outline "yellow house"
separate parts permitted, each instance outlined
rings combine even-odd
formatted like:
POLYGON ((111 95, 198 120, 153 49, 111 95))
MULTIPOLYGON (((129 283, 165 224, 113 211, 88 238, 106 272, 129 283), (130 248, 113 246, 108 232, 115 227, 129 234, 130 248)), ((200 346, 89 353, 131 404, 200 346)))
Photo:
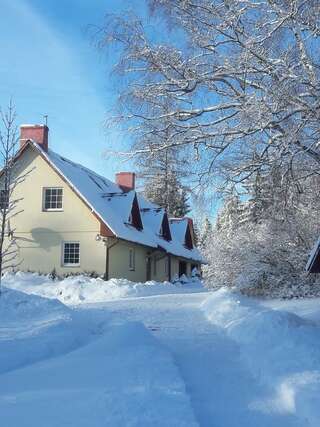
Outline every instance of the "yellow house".
POLYGON ((142 195, 135 191, 135 173, 122 172, 116 175, 115 183, 81 165, 75 163, 53 152, 48 146, 48 127, 43 125, 25 125, 21 127, 20 149, 15 158, 15 173, 21 176, 30 171, 24 181, 16 187, 14 197, 21 200, 18 206, 20 213, 13 218, 10 226, 14 231, 19 247, 20 270, 29 270, 44 273, 50 273, 55 269, 58 275, 82 272, 94 272, 106 278, 126 278, 133 281, 158 280, 171 280, 175 277, 183 274, 190 275, 193 268, 201 266, 202 258, 194 243, 192 220, 188 218, 170 219, 162 208, 144 199, 142 195))

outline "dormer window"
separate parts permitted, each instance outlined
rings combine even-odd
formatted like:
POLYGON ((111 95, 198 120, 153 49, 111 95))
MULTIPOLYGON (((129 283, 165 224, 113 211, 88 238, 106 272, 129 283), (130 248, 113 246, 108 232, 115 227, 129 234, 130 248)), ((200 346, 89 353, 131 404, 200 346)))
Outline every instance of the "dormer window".
POLYGON ((43 210, 46 211, 62 211, 63 207, 63 189, 61 188, 53 187, 43 188, 43 210))
POLYGON ((194 246, 193 245, 193 241, 191 231, 189 223, 186 230, 185 239, 185 244, 186 248, 192 250, 194 246))
POLYGON ((131 211, 128 220, 129 224, 135 227, 136 229, 140 230, 144 229, 143 228, 138 202, 136 194, 133 200, 131 211))
POLYGON ((169 223, 168 218, 166 213, 164 213, 161 225, 159 232, 160 236, 165 239, 165 240, 170 241, 172 240, 169 223))

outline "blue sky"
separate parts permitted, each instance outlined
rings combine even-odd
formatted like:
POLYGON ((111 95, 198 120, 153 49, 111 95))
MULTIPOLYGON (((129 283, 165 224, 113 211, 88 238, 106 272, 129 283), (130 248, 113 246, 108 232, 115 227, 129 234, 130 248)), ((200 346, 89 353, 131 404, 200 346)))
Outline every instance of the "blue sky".
POLYGON ((43 123, 43 115, 48 114, 48 122, 50 130, 50 145, 52 149, 90 167, 112 179, 116 170, 127 170, 131 167, 103 154, 108 149, 115 149, 121 141, 116 133, 105 133, 104 121, 114 102, 117 92, 115 84, 109 77, 110 66, 103 56, 93 45, 87 30, 88 25, 102 23, 104 15, 109 12, 118 12, 122 9, 140 8, 144 1, 114 0, 0 0, 1 5, 0 48, 1 61, 0 68, 0 106, 6 106, 11 96, 16 106, 18 117, 18 124, 27 123, 43 123))

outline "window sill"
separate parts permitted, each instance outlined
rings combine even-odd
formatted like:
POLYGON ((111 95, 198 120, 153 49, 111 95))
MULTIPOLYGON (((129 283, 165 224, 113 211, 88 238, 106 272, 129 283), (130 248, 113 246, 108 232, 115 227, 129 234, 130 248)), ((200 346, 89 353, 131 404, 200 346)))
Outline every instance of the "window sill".
POLYGON ((62 267, 80 267, 80 264, 63 264, 62 267))
POLYGON ((61 209, 42 209, 42 212, 62 212, 65 210, 61 209))

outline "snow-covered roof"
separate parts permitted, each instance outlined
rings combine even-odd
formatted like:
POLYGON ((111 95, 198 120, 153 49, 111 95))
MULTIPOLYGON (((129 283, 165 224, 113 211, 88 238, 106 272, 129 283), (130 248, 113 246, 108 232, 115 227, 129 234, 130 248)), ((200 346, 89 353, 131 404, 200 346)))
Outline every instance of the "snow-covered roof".
MULTIPOLYGON (((139 202, 143 224, 154 231, 155 233, 160 234, 161 224, 162 226, 163 217, 165 213, 164 209, 158 207, 154 208, 142 208, 141 210, 141 206, 139 202)), ((143 198, 140 194, 138 200, 140 200, 143 198)))
MULTIPOLYGON (((118 238, 132 242, 142 244, 149 247, 162 249, 171 254, 193 260, 203 262, 203 258, 197 248, 189 249, 184 246, 184 241, 181 237, 180 228, 176 226, 175 221, 170 221, 170 227, 172 240, 168 241, 160 236, 160 229, 165 211, 157 205, 148 201, 139 193, 135 191, 125 192, 116 184, 106 178, 83 166, 61 156, 50 149, 47 151, 43 150, 37 143, 29 140, 29 144, 38 151, 59 174, 67 181, 70 186, 112 232, 118 238), (129 219, 133 203, 136 195, 137 197, 143 228, 139 230, 129 223, 129 219)), ((181 220, 176 223, 186 223, 181 220)))
POLYGON ((186 218, 170 218, 170 224, 171 230, 176 237, 179 242, 184 243, 185 239, 186 232, 188 224, 188 219, 186 218))

